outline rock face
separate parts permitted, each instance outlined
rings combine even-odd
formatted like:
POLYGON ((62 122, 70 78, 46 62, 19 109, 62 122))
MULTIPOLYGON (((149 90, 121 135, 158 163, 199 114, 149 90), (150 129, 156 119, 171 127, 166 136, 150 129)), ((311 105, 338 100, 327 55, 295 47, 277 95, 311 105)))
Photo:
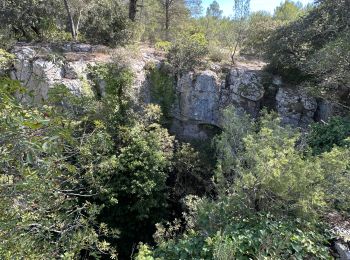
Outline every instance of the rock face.
POLYGON ((205 71, 195 76, 192 72, 184 75, 178 80, 176 88, 177 100, 173 113, 175 120, 172 128, 174 132, 179 133, 179 135, 185 138, 206 138, 207 134, 200 129, 200 125, 216 125, 218 121, 219 93, 220 90, 217 77, 215 73, 211 71, 205 71))
POLYGON ((87 62, 82 60, 72 61, 63 61, 58 55, 54 55, 52 49, 48 47, 22 46, 16 46, 13 51, 16 57, 13 68, 10 75, 12 79, 19 80, 23 86, 27 88, 31 92, 32 92, 36 102, 47 99, 49 89, 57 85, 63 84, 67 86, 74 94, 79 95, 88 94, 88 92, 92 90, 86 89, 84 83, 87 79, 87 73, 86 69, 89 64, 93 64, 93 62, 87 62))
POLYGON ((227 74, 225 80, 220 81, 218 76, 215 72, 208 70, 196 74, 192 73, 188 73, 184 75, 178 80, 176 89, 177 99, 174 109, 175 122, 172 129, 180 136, 184 138, 208 138, 206 130, 208 125, 220 128, 222 111, 229 106, 233 106, 240 111, 244 111, 254 117, 258 117, 263 105, 276 110, 281 118, 283 124, 288 124, 297 127, 305 128, 315 119, 317 110, 320 109, 316 100, 302 91, 297 87, 285 86, 281 78, 276 76, 269 75, 270 80, 267 84, 265 79, 264 81, 265 74, 258 70, 251 70, 244 68, 236 68, 230 70, 227 74), (273 99, 273 101, 266 102, 266 99, 273 99), (276 90, 271 92, 271 88, 276 90))
MULTIPOLYGON (((34 45, 24 44, 15 46, 12 52, 16 56, 10 75, 12 79, 17 80, 33 94, 34 102, 40 102, 48 98, 48 93, 50 89, 57 85, 64 84, 74 95, 93 95, 92 83, 89 79, 89 66, 111 63, 115 61, 117 55, 122 56, 128 60, 122 62, 127 62, 133 71, 135 76, 133 87, 134 93, 133 98, 142 100, 146 102, 149 98, 147 76, 144 68, 147 62, 160 62, 149 50, 141 51, 141 56, 132 58, 124 49, 115 50, 111 50, 106 47, 86 44, 78 44, 69 43, 61 45, 34 45)), ((98 88, 98 92, 104 93, 105 86, 105 82, 97 80, 98 88)), ((20 98, 29 101, 30 98, 27 95, 20 98)))
POLYGON ((276 96, 277 106, 277 110, 282 120, 282 123, 297 126, 306 126, 315 120, 314 119, 315 113, 317 109, 317 104, 316 99, 307 95, 301 91, 296 88, 292 89, 292 88, 281 87, 278 91, 276 96))
POLYGON ((345 245, 338 242, 335 243, 335 248, 339 256, 339 259, 342 260, 350 260, 350 249, 346 246, 345 245))
MULTIPOLYGON (((173 105, 172 114, 174 120, 171 128, 179 137, 204 139, 210 136, 211 132, 220 128, 223 109, 229 106, 234 106, 240 111, 244 111, 257 118, 263 106, 276 110, 282 119, 282 123, 300 127, 307 127, 313 120, 326 120, 335 113, 338 108, 331 103, 323 100, 317 100, 303 92, 299 87, 285 85, 280 77, 269 75, 267 82, 266 75, 259 66, 246 66, 240 65, 236 68, 224 71, 218 66, 213 66, 209 69, 201 72, 189 72, 178 78, 175 88, 176 100, 173 105)), ((31 91, 37 102, 47 99, 49 89, 59 84, 64 84, 76 95, 92 94, 92 89, 89 83, 88 66, 103 63, 120 62, 119 55, 127 58, 129 64, 135 75, 132 95, 136 102, 150 103, 150 83, 147 79, 146 64, 152 63, 159 67, 163 58, 157 55, 150 47, 142 47, 139 54, 132 57, 126 49, 121 49, 119 54, 114 53, 112 58, 109 48, 102 46, 96 46, 84 44, 67 44, 57 46, 49 45, 45 46, 19 45, 12 50, 16 57, 11 74, 11 78, 19 80, 21 84, 31 91)), ((105 86, 105 82, 97 80, 99 91, 103 94, 105 86)))
POLYGON ((215 73, 209 71, 205 71, 200 74, 195 76, 192 72, 185 75, 178 80, 176 91, 177 91, 178 101, 178 105, 175 111, 174 116, 182 120, 191 120, 209 124, 215 124, 217 121, 217 114, 219 102, 219 88, 217 80, 215 73))
POLYGON ((229 72, 225 80, 220 82, 218 75, 214 72, 209 70, 196 74, 192 73, 185 74, 178 80, 176 89, 177 99, 173 113, 176 120, 173 126, 174 131, 184 138, 206 138, 208 135, 207 131, 209 126, 216 127, 220 127, 221 114, 223 109, 230 105, 235 105, 238 109, 243 110, 257 117, 260 107, 260 101, 264 95, 264 88, 261 82, 261 78, 257 72, 240 69, 234 69, 229 72))
POLYGON ((249 113, 256 118, 260 110, 261 100, 264 96, 265 91, 262 83, 261 76, 255 71, 246 70, 242 69, 232 69, 227 76, 225 84, 222 86, 220 98, 220 107, 224 108, 230 105, 233 105, 239 109, 243 110, 249 113))

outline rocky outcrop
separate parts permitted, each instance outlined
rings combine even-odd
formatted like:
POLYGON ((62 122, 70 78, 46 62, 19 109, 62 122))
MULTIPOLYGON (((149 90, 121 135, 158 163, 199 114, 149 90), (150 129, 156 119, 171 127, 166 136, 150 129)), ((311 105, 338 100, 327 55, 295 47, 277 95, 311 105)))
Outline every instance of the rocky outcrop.
POLYGON ((87 72, 86 71, 88 64, 94 64, 94 62, 81 59, 80 60, 68 61, 64 59, 49 47, 37 46, 16 46, 12 52, 16 57, 14 61, 13 68, 10 74, 11 78, 17 80, 33 94, 36 102, 39 102, 48 98, 49 89, 57 85, 63 84, 75 94, 80 95, 90 94, 92 90, 86 88, 87 72))
POLYGON ((232 105, 238 110, 248 113, 256 118, 264 105, 277 111, 283 124, 288 124, 297 127, 307 127, 314 119, 319 108, 316 99, 306 94, 297 87, 286 86, 280 77, 269 75, 258 70, 252 70, 245 68, 236 68, 230 70, 227 74, 224 80, 220 81, 218 74, 210 70, 197 73, 188 73, 184 75, 178 80, 176 89, 177 99, 174 109, 175 124, 176 133, 185 138, 206 138, 205 129, 202 125, 209 125, 217 127, 221 126, 221 117, 223 109, 232 105), (270 81, 265 81, 267 76, 270 81), (269 102, 265 101, 270 98, 269 102))
POLYGON ((264 95, 264 90, 259 73, 253 71, 241 69, 233 69, 227 75, 226 80, 220 81, 218 75, 214 72, 209 70, 194 74, 193 72, 185 74, 178 80, 176 88, 177 100, 175 105, 173 114, 176 120, 173 126, 174 132, 178 133, 185 138, 206 138, 208 135, 208 128, 216 127, 220 127, 221 116, 223 109, 230 105, 234 105, 239 109, 247 112, 254 116, 258 115, 260 108, 260 102, 264 95))
POLYGON ((222 86, 220 97, 220 107, 224 108, 230 105, 234 105, 239 109, 243 110, 255 117, 257 116, 260 110, 261 100, 264 96, 265 91, 262 83, 261 76, 255 71, 246 70, 242 69, 232 69, 227 76, 226 81, 222 86))
MULTIPOLYGON (((34 102, 40 102, 48 98, 48 93, 50 89, 57 85, 64 84, 74 95, 92 95, 93 91, 93 84, 89 78, 89 67, 99 64, 113 63, 117 59, 117 63, 122 61, 118 59, 124 59, 130 66, 134 73, 135 77, 133 87, 135 100, 139 98, 147 102, 149 95, 146 77, 147 77, 144 67, 149 62, 159 63, 161 61, 149 51, 141 52, 139 57, 130 57, 129 53, 124 49, 111 50, 104 46, 84 44, 66 43, 68 44, 55 45, 51 44, 45 45, 40 45, 20 44, 14 47, 12 52, 15 56, 13 67, 10 73, 12 79, 19 80, 24 87, 27 88, 34 98, 34 102)), ((98 88, 98 92, 104 93, 105 83, 101 80, 97 80, 98 88)), ((20 98, 29 101, 30 97, 26 95, 20 98)))
POLYGON ((316 99, 304 93, 300 89, 296 88, 280 87, 276 96, 277 110, 283 123, 295 126, 306 126, 315 120, 314 119, 315 113, 317 109, 317 104, 316 99))
MULTIPOLYGON (((262 72, 262 65, 246 66, 241 64, 235 68, 231 69, 212 66, 207 70, 199 72, 189 72, 178 78, 175 88, 176 100, 173 105, 172 114, 173 118, 172 131, 182 137, 191 138, 207 138, 213 128, 220 128, 221 124, 222 112, 227 106, 234 106, 240 111, 244 111, 255 117, 259 116, 262 107, 266 106, 277 111, 284 124, 288 124, 298 127, 306 127, 315 120, 326 120, 338 110, 337 106, 324 100, 317 100, 304 92, 298 87, 284 84, 281 78, 262 72)), ((11 73, 11 78, 16 79, 31 92, 37 102, 47 98, 49 89, 62 83, 76 95, 89 95, 93 93, 89 79, 87 67, 103 63, 119 62, 126 58, 135 75, 132 97, 138 102, 150 103, 151 99, 150 95, 151 83, 147 78, 146 65, 151 63, 159 67, 163 58, 156 55, 153 49, 144 46, 136 56, 130 57, 130 51, 123 48, 111 51, 107 47, 84 44, 76 44, 69 43, 61 45, 48 45, 34 46, 25 44, 16 46, 12 52, 16 56, 11 73)), ((99 88, 98 92, 102 95, 106 83, 95 79, 99 88)))
POLYGON ((217 120, 217 115, 219 104, 219 85, 217 79, 216 74, 210 71, 205 71, 196 76, 194 73, 189 73, 183 76, 178 80, 176 89, 177 95, 177 105, 174 111, 174 116, 182 121, 189 120, 210 124, 216 124, 217 120))
POLYGON ((200 125, 216 125, 218 122, 218 115, 220 100, 219 102, 220 92, 220 85, 218 81, 217 76, 213 71, 204 71, 197 75, 191 72, 184 75, 177 81, 176 90, 177 99, 174 107, 173 114, 175 120, 173 121, 172 130, 184 138, 207 138, 208 136, 204 129, 201 129, 200 125))

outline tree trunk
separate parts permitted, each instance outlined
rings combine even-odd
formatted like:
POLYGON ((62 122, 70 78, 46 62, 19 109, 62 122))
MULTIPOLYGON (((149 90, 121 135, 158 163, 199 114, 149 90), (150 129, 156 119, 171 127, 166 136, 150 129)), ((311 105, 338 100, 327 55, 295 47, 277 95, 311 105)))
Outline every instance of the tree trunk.
POLYGON ((165 26, 166 36, 166 40, 169 40, 169 35, 170 19, 169 9, 170 7, 170 1, 168 0, 166 0, 165 7, 165 26))
POLYGON ((135 20, 136 15, 137 11, 137 0, 130 0, 129 5, 129 19, 134 22, 135 20))
POLYGON ((63 0, 64 2, 64 3, 67 13, 69 21, 71 33, 73 40, 76 41, 77 39, 77 34, 74 22, 73 17, 71 13, 70 8, 68 4, 67 0, 63 0))

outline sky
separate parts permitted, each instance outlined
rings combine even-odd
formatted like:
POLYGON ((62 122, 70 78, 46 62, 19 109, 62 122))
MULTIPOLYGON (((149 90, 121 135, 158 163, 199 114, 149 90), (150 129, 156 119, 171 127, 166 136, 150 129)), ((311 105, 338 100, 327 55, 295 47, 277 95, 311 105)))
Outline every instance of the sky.
MULTIPOLYGON (((284 0, 251 0, 251 11, 258 11, 262 10, 267 11, 271 13, 273 13, 274 9, 282 2, 284 2, 284 0)), ((232 15, 232 9, 234 1, 235 0, 216 0, 219 4, 221 9, 223 10, 224 16, 228 16, 232 15)), ((202 0, 203 2, 204 12, 205 12, 207 8, 213 0, 202 0)), ((305 5, 309 3, 313 2, 313 0, 298 0, 301 2, 305 5)))

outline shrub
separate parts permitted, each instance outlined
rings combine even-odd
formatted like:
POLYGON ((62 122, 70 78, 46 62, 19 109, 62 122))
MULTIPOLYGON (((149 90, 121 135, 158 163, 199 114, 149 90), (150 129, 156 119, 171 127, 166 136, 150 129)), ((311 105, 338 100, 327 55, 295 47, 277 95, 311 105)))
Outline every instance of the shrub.
POLYGON ((155 48, 159 50, 167 52, 171 48, 172 44, 171 42, 167 41, 159 41, 155 43, 155 48))
POLYGON ((216 62, 220 62, 225 59, 226 59, 228 55, 220 48, 218 47, 213 47, 209 49, 209 57, 211 61, 216 62))
POLYGON ((182 35, 176 39, 169 51, 167 55, 168 61, 173 66, 174 74, 179 75, 187 71, 191 71, 192 70, 201 63, 201 59, 208 53, 208 43, 203 33, 195 33, 188 35, 182 35))
MULTIPOLYGON (((64 257, 77 258, 82 250, 86 250, 92 256, 98 257, 102 254, 109 253, 115 255, 108 243, 103 240, 110 231, 103 222, 97 223, 97 215, 101 207, 91 200, 99 193, 104 185, 99 177, 90 178, 86 168, 100 166, 99 173, 106 173, 109 163, 112 145, 110 137, 103 128, 95 127, 94 131, 89 131, 82 117, 76 117, 75 120, 60 113, 60 109, 48 104, 44 106, 36 107, 20 104, 12 95, 18 91, 24 91, 16 81, 14 84, 6 83, 6 87, 1 84, 0 93, 0 138, 1 142, 0 159, 0 178, 1 186, 0 193, 3 198, 0 208, 0 220, 1 224, 0 239, 0 258, 4 259, 25 257, 33 259, 64 258, 64 257), (90 153, 95 154, 89 159, 84 156, 90 153)), ((65 96, 65 101, 69 103, 69 97, 65 96)))
POLYGON ((308 143, 312 149, 314 154, 320 154, 324 152, 328 152, 335 146, 344 146, 350 142, 346 140, 350 135, 350 119, 347 118, 333 117, 326 123, 316 123, 312 125, 310 133, 308 137, 308 143))
MULTIPOLYGON (((171 260, 180 259, 244 259, 304 259, 306 258, 329 259, 330 256, 327 248, 329 235, 318 230, 299 220, 277 219, 270 215, 260 215, 255 217, 243 218, 236 217, 231 215, 229 225, 218 227, 213 233, 209 233, 205 226, 197 227, 196 231, 190 230, 182 237, 168 240, 160 243, 154 252, 154 256, 160 259, 167 259, 171 260)), ((210 220, 208 217, 209 224, 213 224, 214 219, 210 220)), ((218 211, 222 202, 216 206, 218 211)), ((223 212, 216 212, 220 214, 226 214, 223 212)), ((212 211, 208 214, 213 216, 212 211)))
POLYGON ((9 53, 6 51, 2 49, 0 49, 0 76, 7 70, 8 70, 11 64, 11 63, 15 57, 14 55, 9 53))

